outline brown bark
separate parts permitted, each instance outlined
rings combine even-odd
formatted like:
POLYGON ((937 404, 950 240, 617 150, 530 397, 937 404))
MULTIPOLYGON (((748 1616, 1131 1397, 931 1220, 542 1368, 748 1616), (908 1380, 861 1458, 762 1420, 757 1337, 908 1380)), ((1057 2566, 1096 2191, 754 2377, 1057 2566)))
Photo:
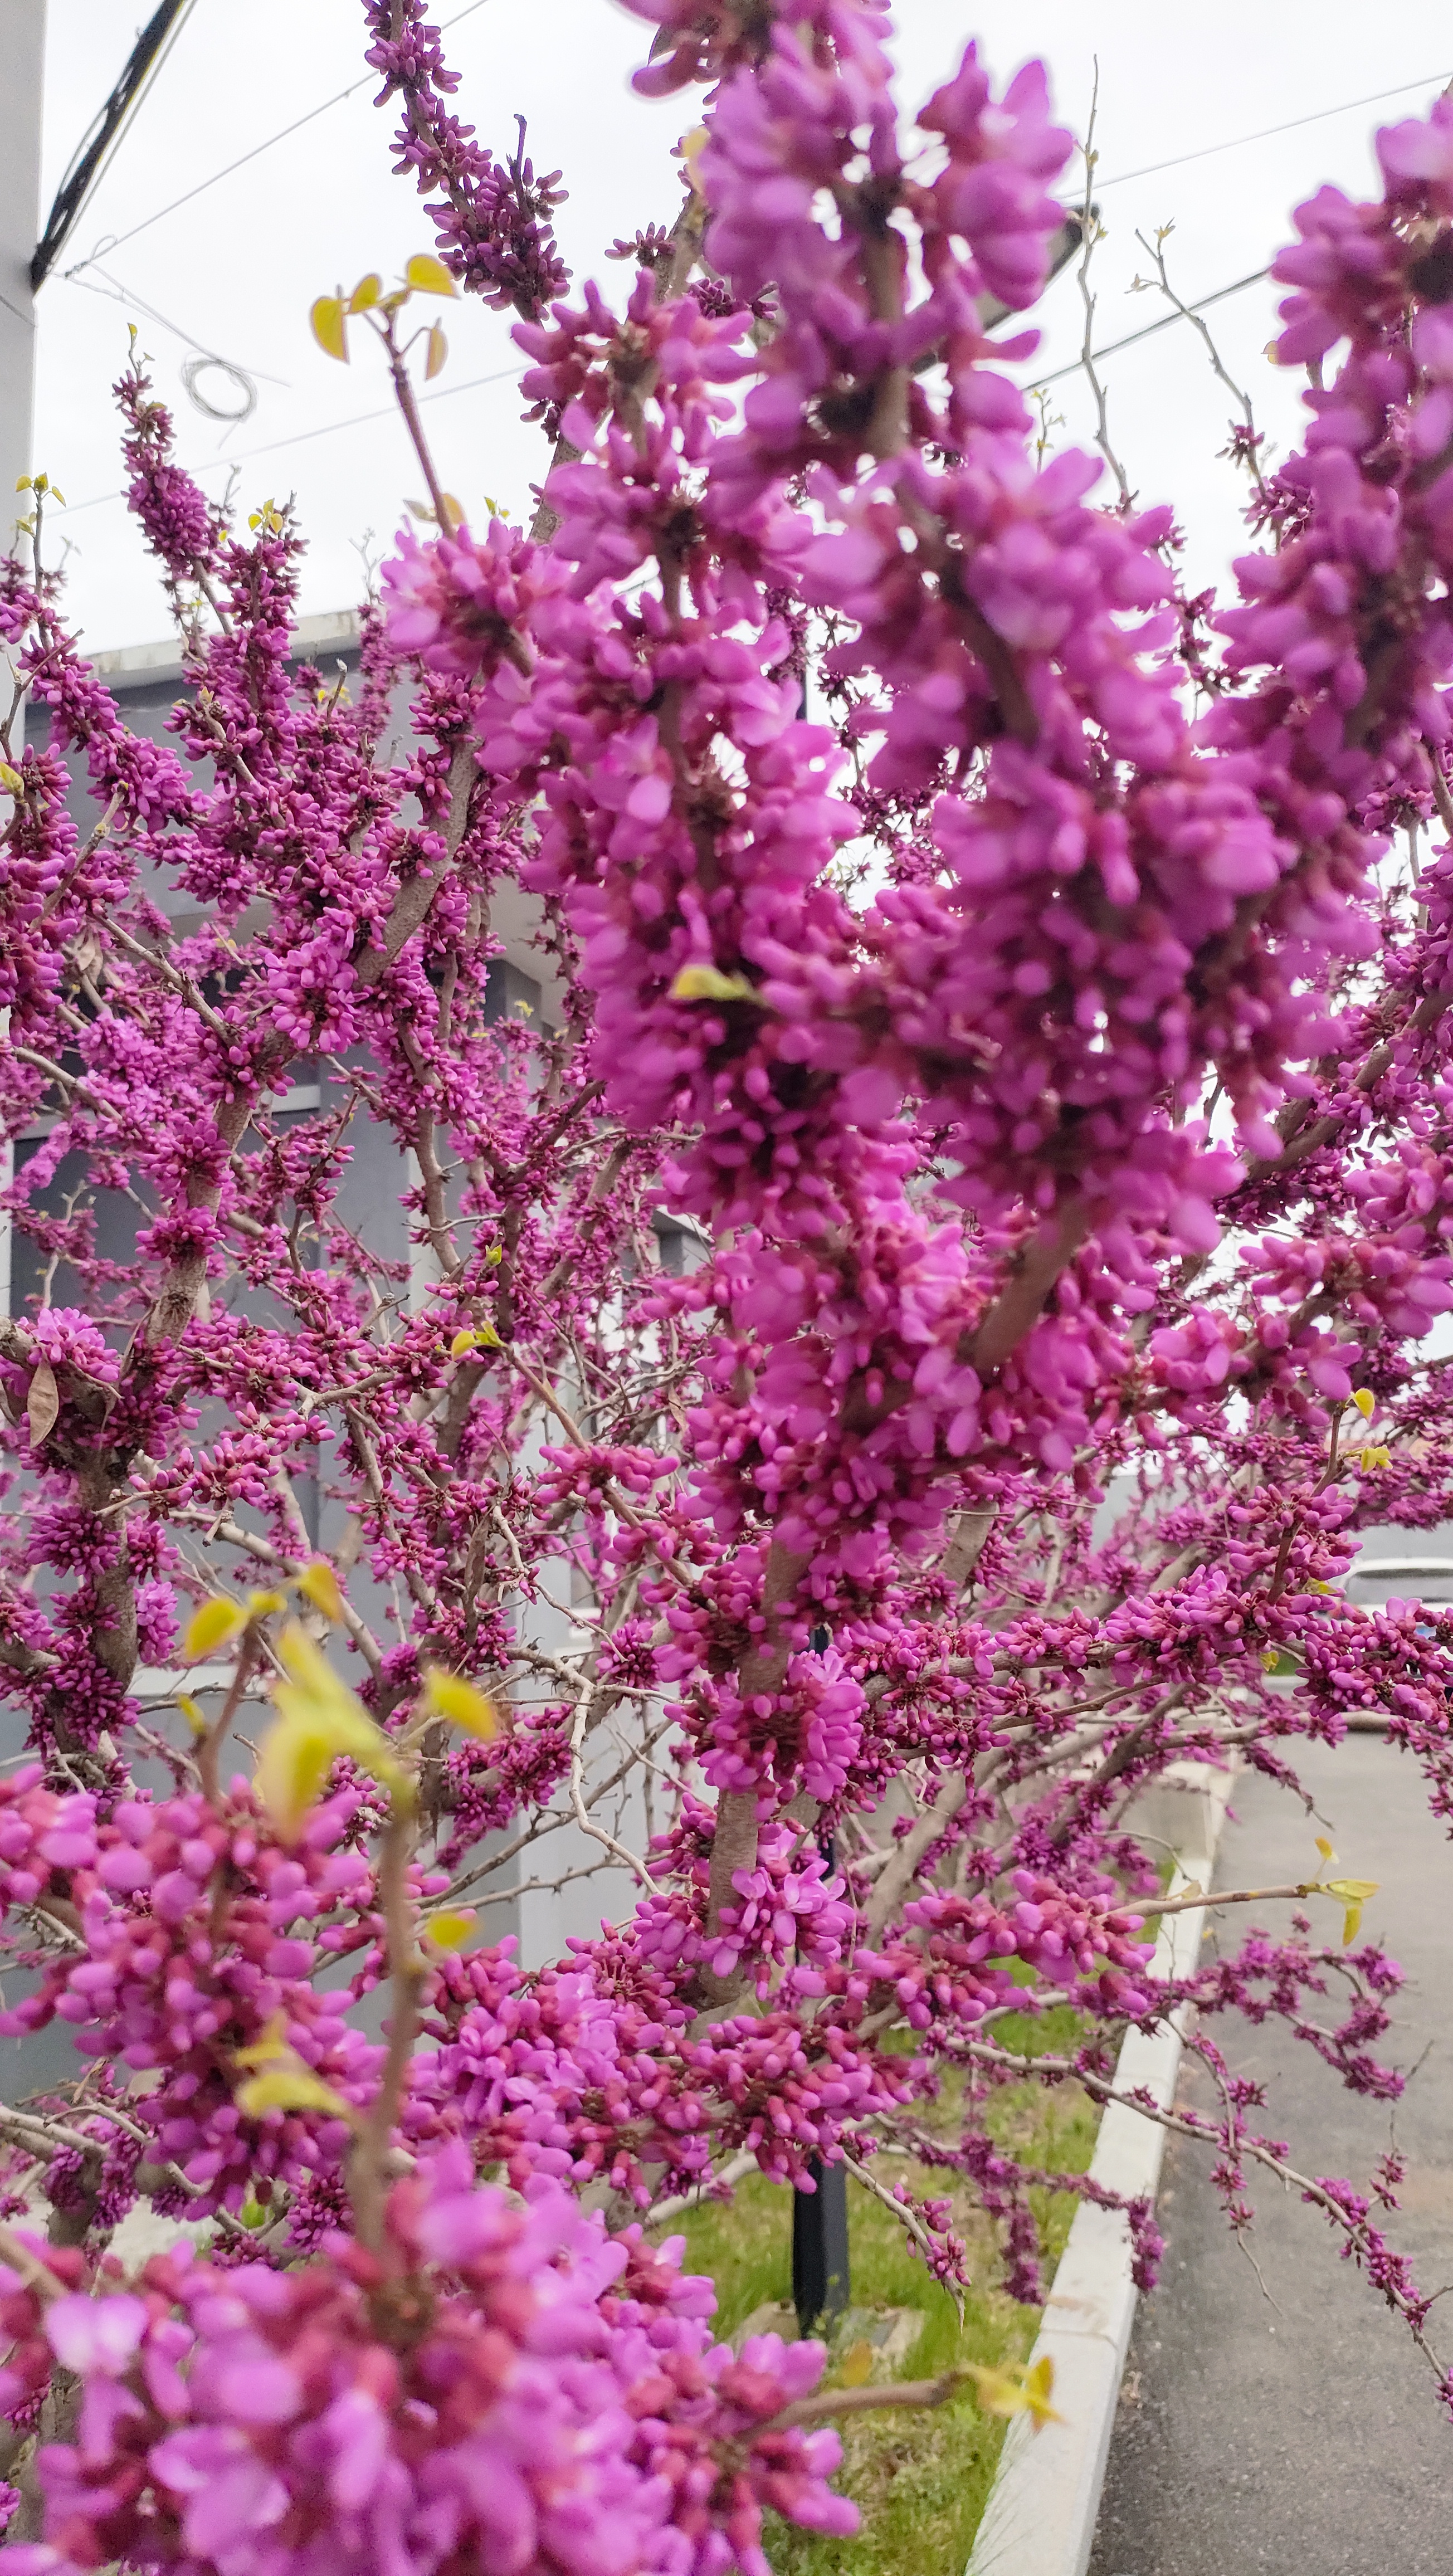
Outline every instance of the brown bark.
POLYGON ((932 1805, 894 1849, 875 1886, 866 1913, 869 1940, 875 1940, 899 1908, 921 1860, 958 1813, 969 1793, 966 1774, 953 1774, 943 1782, 932 1805))
MULTIPOLYGON (((762 1596, 763 1629, 742 1662, 738 1684, 744 1699, 780 1689, 792 1651, 790 1628, 799 1585, 811 1558, 790 1550, 776 1538, 769 1552, 762 1596)), ((733 1873, 755 1866, 758 1837, 757 1794, 753 1791, 724 1791, 719 1795, 710 1874, 708 1928, 713 1935, 720 1930, 723 1908, 734 1903, 733 1873)), ((733 2000, 742 1990, 737 1974, 722 1980, 703 1970, 700 1982, 703 1993, 717 2007, 733 2000)))
POLYGON ((462 739, 453 748, 448 780, 448 804, 445 823, 446 860, 436 875, 421 871, 400 885, 379 946, 369 948, 354 962, 358 981, 369 987, 375 985, 400 954, 408 939, 423 926, 438 890, 448 878, 467 829, 471 796, 479 771, 472 744, 462 739))
MULTIPOLYGON (((190 1323, 207 1278, 207 1247, 199 1246, 170 1265, 137 1338, 137 1348, 151 1348, 180 1339, 190 1323)), ((257 1093, 251 1091, 220 1107, 215 1122, 218 1143, 226 1149, 223 1168, 214 1178, 193 1177, 186 1186, 184 1205, 189 1211, 215 1215, 220 1201, 225 1170, 248 1126, 264 1083, 260 1080, 257 1093)), ((282 1041, 269 1052, 264 1063, 276 1072, 291 1052, 291 1041, 282 1041)))
POLYGON ((956 1594, 964 1588, 973 1572, 997 1518, 997 1506, 993 1505, 981 1510, 965 1510, 956 1515, 949 1543, 936 1570, 956 1594))

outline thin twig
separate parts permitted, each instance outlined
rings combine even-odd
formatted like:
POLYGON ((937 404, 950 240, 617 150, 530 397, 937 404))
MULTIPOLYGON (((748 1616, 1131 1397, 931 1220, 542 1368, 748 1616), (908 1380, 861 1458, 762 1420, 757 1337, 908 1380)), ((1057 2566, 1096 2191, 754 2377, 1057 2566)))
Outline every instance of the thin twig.
POLYGON ((1082 214, 1083 247, 1077 274, 1085 318, 1080 363, 1092 389, 1096 407, 1095 440, 1117 480, 1122 507, 1128 507, 1132 496, 1127 477, 1109 438, 1106 390, 1096 370, 1093 346, 1093 326, 1096 302, 1089 285, 1090 260, 1104 230, 1093 204, 1094 171, 1098 157, 1094 144, 1098 107, 1099 64, 1095 57, 1091 109, 1083 151, 1085 166, 1085 193, 1082 214))
MULTIPOLYGON (((1159 287, 1178 315, 1191 321, 1202 339, 1215 373, 1240 405, 1247 432, 1245 459, 1260 494, 1265 494, 1266 485, 1257 454, 1258 443, 1250 395, 1235 383, 1222 361, 1208 325, 1194 308, 1186 304, 1171 286, 1168 276, 1163 246, 1173 227, 1167 224, 1160 228, 1153 243, 1138 229, 1135 237, 1155 262, 1159 287)), ((1137 286, 1150 282, 1137 280, 1137 286)))

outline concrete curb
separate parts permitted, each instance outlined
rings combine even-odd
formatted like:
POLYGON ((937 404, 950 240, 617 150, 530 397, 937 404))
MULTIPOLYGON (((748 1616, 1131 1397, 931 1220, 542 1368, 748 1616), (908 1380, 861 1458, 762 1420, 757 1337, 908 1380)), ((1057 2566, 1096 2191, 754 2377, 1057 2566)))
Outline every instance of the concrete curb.
MULTIPOLYGON (((1054 2362, 1054 2405, 1065 2421, 1032 2431, 1029 2418, 1018 2415, 1010 2424, 966 2576, 1087 2576, 1118 2399, 1138 2296, 1131 2278, 1128 2228, 1121 2214, 1082 2204, 1076 2212, 1030 2359, 1054 2362)), ((1089 2173, 1096 2181, 1128 2198, 1156 2194, 1167 2132, 1127 2108, 1112 2103, 1105 2111, 1089 2173)), ((1179 1798, 1176 1887, 1208 1885, 1231 1788, 1230 1774, 1201 1772, 1193 1795, 1179 1798)), ((1116 2074, 1117 2090, 1143 2089, 1164 2109, 1174 2100, 1182 2049, 1182 2031, 1173 2023, 1152 2037, 1132 2030, 1123 2043, 1116 2074)), ((1206 1916, 1199 1907, 1163 1920, 1151 1972, 1162 1979, 1189 1974, 1197 1963, 1206 1916)))

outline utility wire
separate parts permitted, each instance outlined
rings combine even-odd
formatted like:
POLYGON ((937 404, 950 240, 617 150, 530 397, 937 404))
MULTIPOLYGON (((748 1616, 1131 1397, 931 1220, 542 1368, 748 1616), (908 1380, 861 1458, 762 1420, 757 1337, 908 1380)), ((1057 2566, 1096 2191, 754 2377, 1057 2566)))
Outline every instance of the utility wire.
MULTIPOLYGON (((204 473, 221 464, 236 463, 394 415, 396 406, 388 404, 239 452, 234 458, 219 457, 193 470, 204 473)), ((415 397, 423 404, 518 377, 523 371, 510 368, 415 397)), ((1111 355, 1185 318, 1177 309, 1139 331, 1092 353, 1094 360, 1111 355)), ((1260 281, 1271 273, 1264 268, 1186 306, 1185 314, 1194 314, 1260 281)), ((127 497, 119 491, 96 496, 69 506, 67 516, 127 497)), ((1031 382, 1031 390, 1079 372, 1084 360, 1079 359, 1031 382)))
POLYGON ((181 341, 211 364, 221 366, 239 377, 245 374, 286 389, 287 381, 256 369, 245 371, 218 357, 214 351, 187 328, 176 323, 91 259, 81 264, 81 268, 93 271, 91 276, 83 275, 80 269, 64 272, 62 282, 120 304, 126 311, 140 314, 181 341))
MULTIPOLYGON (((1176 309, 1137 331, 1090 353, 1092 362, 1119 352, 1185 318, 1240 292, 1268 277, 1272 271, 1268 265, 1180 309, 1176 309)), ((1030 390, 1035 390, 1080 372, 1085 362, 1082 355, 1074 361, 1047 374, 1030 379, 1030 390)))
MULTIPOLYGON (((1413 81, 1299 118, 1096 182, 1101 189, 1121 184, 1293 130, 1442 81, 1441 74, 1413 81)), ((108 253, 200 194, 369 83, 372 73, 324 102, 135 227, 108 243, 108 253)), ((1111 356, 1262 281, 1271 273, 1268 265, 1135 331, 1090 353, 1094 361, 1111 356)), ((238 463, 391 415, 395 406, 388 405, 240 452, 231 462, 238 463)), ((500 382, 518 372, 507 369, 418 397, 422 401, 433 401, 500 382)), ((1081 371, 1083 357, 1033 380, 1033 387, 1045 387, 1081 371)), ((123 492, 95 496, 72 506, 67 516, 127 497, 123 492)), ((444 31, 473 14, 485 0, 470 0, 470 5, 444 24, 444 31)), ((196 470, 206 471, 228 459, 218 459, 196 470)))
MULTIPOLYGON (((188 203, 298 131, 324 113, 373 83, 377 75, 372 70, 288 125, 121 234, 107 238, 103 246, 107 255, 188 203)), ((484 6, 484 0, 469 0, 469 5, 444 22, 439 32, 447 32, 484 6)))
MULTIPOLYGON (((367 412, 353 415, 238 452, 234 457, 220 456, 187 471, 201 474, 221 466, 239 463, 359 425, 397 415, 397 404, 391 403, 367 412)), ((514 367, 415 396, 421 406, 509 379, 517 380, 523 371, 514 367)), ((95 496, 66 508, 67 520, 86 510, 128 498, 123 490, 95 496)))
MULTIPOLYGON (((396 406, 388 404, 239 452, 234 458, 217 458, 193 470, 204 473, 221 464, 236 463, 394 415, 396 406)), ((518 377, 523 371, 510 368, 416 397, 422 404, 518 377)), ((1265 267, 1185 307, 1186 314, 1194 314, 1260 281, 1271 272, 1265 267)), ((1185 318, 1177 309, 1139 331, 1091 354, 1095 360, 1112 354, 1185 318)), ((126 498, 124 491, 95 496, 70 506, 66 516, 126 498)), ((1080 371, 1083 359, 1077 359, 1069 365, 1032 380, 1031 389, 1047 385, 1080 371)))
POLYGON ((32 292, 37 292, 46 279, 146 91, 168 55, 195 0, 162 0, 138 37, 119 78, 67 170, 50 210, 44 232, 28 268, 32 292))
MULTIPOLYGON (((324 101, 120 235, 109 237, 106 245, 108 253, 131 240, 298 131, 371 83, 372 71, 324 101)), ((1144 168, 1097 181, 1099 187, 1108 188, 1280 134, 1441 81, 1441 73, 1422 81, 1413 81, 1256 132, 1222 141, 1144 168)), ((470 0, 470 5, 442 23, 441 32, 447 32, 475 13, 485 0, 470 0)))
POLYGON ((1096 176, 1095 184, 1098 189, 1105 189, 1174 168, 1250 143, 1274 137, 1391 98, 1405 95, 1408 91, 1446 83, 1447 74, 1440 73, 1419 81, 1408 81, 1395 87, 1276 125, 1182 154, 1161 162, 1105 179, 1096 176))

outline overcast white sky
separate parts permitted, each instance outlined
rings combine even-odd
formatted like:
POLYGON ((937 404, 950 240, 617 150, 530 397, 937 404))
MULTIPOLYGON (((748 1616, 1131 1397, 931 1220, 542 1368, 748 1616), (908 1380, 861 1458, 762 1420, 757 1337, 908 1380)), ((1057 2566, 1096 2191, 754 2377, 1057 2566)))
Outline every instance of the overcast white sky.
MULTIPOLYGON (((362 9, 352 0, 197 0, 176 47, 60 262, 94 264, 48 282, 41 295, 36 459, 67 492, 73 607, 94 649, 160 637, 166 622, 150 564, 119 500, 118 450, 107 390, 125 358, 127 317, 139 320, 162 395, 177 409, 182 458, 218 492, 236 455, 243 502, 295 493, 309 540, 304 611, 351 606, 361 589, 357 540, 387 541, 419 479, 364 335, 347 370, 315 349, 305 320, 311 298, 376 267, 388 272, 433 239, 411 185, 391 177, 386 119, 364 88, 158 223, 145 219, 360 76, 362 9), (229 434, 192 409, 179 370, 198 348, 235 360, 257 376, 257 410, 229 434)), ((904 104, 916 107, 974 34, 998 79, 1034 52, 1046 59, 1062 121, 1083 133, 1099 56, 1099 195, 1110 234, 1095 263, 1102 345, 1156 317, 1156 299, 1126 292, 1144 258, 1134 234, 1173 220, 1173 281, 1189 301, 1261 267, 1288 233, 1288 209, 1324 180, 1368 191, 1373 126, 1421 109, 1453 72, 1453 21, 1433 0, 1384 0, 1373 22, 1364 0, 1228 0, 1194 13, 1153 0, 980 0, 900 0, 904 104), (1204 157, 1207 147, 1405 85, 1402 94, 1204 157), (1178 164, 1116 186, 1117 177, 1166 161, 1178 164)), ((571 193, 558 227, 571 267, 622 288, 630 271, 601 262, 604 245, 680 204, 670 145, 694 116, 690 96, 647 106, 626 85, 651 31, 605 0, 479 0, 446 41, 465 82, 459 106, 497 149, 508 149, 523 111, 537 168, 560 166, 571 193)), ((1180 324, 1107 362, 1112 430, 1141 499, 1176 501, 1201 579, 1217 575, 1239 543, 1237 478, 1216 457, 1231 407, 1189 325, 1180 324)), ((519 513, 543 461, 539 432, 520 423, 509 322, 471 301, 448 309, 451 362, 428 414, 444 481, 476 513, 486 491, 519 513)), ((45 200, 122 65, 139 0, 49 0, 45 200)), ((1295 435, 1296 393, 1260 356, 1275 326, 1275 296, 1264 283, 1224 303, 1211 318, 1230 372, 1253 389, 1262 423, 1283 446, 1295 435)), ((1046 298, 1041 373, 1076 356, 1081 329, 1078 293, 1068 277, 1046 298)), ((1054 386, 1059 442, 1088 435, 1087 398, 1075 377, 1054 386)), ((440 0, 447 21, 466 0, 440 0)))

